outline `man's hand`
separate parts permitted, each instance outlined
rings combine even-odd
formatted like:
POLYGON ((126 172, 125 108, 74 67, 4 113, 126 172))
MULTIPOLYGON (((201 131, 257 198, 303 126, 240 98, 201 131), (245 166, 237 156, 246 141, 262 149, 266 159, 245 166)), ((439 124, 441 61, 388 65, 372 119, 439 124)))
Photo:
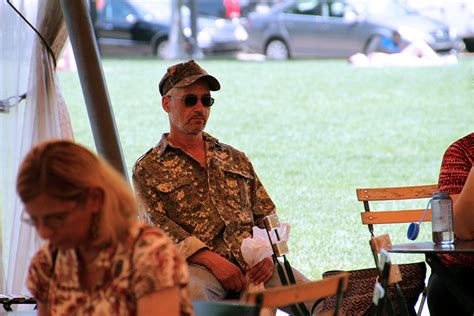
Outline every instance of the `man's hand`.
POLYGON ((211 251, 206 249, 202 249, 187 259, 189 262, 196 263, 204 266, 208 268, 222 285, 226 289, 232 291, 240 291, 246 289, 246 281, 244 276, 240 268, 226 259, 219 255, 211 251))
POLYGON ((266 283, 272 276, 274 272, 274 263, 271 257, 267 257, 252 267, 250 269, 248 273, 250 281, 255 284, 266 283))
POLYGON ((246 289, 246 281, 244 276, 240 268, 223 257, 219 257, 222 259, 210 268, 212 273, 227 290, 236 291, 240 291, 246 289))

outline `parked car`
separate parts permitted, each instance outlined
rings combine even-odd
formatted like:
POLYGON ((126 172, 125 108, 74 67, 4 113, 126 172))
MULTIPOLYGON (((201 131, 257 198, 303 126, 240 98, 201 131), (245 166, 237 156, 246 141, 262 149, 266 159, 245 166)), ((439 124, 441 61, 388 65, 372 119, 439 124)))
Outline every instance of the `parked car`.
POLYGON ((466 49, 470 52, 474 52, 474 2, 471 0, 444 0, 430 1, 408 0, 403 0, 423 15, 429 16, 445 23, 451 27, 454 27, 459 37, 462 38, 466 46, 466 49))
MULTIPOLYGON (((166 55, 168 46, 169 34, 171 27, 171 0, 105 0, 101 6, 97 8, 96 13, 95 30, 100 50, 108 52, 119 49, 125 51, 131 50, 144 54, 152 54, 162 58, 166 55)), ((240 51, 247 37, 245 29, 238 20, 234 20, 199 14, 197 18, 197 44, 205 54, 224 53, 232 53, 240 51)), ((185 41, 190 42, 191 35, 190 20, 190 9, 184 5, 181 11, 185 41)))
POLYGON ((247 45, 250 51, 264 54, 270 59, 284 59, 294 57, 348 57, 356 53, 376 51, 381 38, 385 36, 391 36, 394 31, 398 31, 404 41, 409 42, 417 40, 424 40, 437 52, 448 52, 459 49, 460 41, 449 27, 442 23, 421 15, 395 0, 358 1, 340 0, 287 0, 274 6, 266 13, 251 13, 248 18, 246 28, 249 36, 247 41, 247 45))

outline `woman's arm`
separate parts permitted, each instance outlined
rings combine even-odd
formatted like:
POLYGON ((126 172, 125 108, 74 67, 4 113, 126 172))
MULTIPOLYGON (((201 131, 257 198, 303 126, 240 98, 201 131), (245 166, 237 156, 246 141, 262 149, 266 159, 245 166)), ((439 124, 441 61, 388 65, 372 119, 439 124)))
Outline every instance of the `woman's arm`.
POLYGON ((455 234, 459 239, 470 240, 474 239, 474 168, 471 168, 467 179, 460 194, 453 196, 454 220, 455 234))
POLYGON ((149 294, 143 297, 138 300, 137 309, 137 316, 142 316, 165 315, 176 316, 180 315, 180 290, 178 286, 173 286, 175 287, 168 288, 158 291, 149 294))

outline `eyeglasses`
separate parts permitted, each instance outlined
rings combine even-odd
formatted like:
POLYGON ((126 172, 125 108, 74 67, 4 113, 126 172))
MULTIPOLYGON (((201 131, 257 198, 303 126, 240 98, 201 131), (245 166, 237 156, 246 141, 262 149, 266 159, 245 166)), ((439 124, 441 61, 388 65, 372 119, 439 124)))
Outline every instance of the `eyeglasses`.
POLYGON ((24 213, 22 213, 22 222, 35 227, 37 229, 41 220, 43 225, 49 228, 54 230, 60 228, 69 217, 75 210, 79 209, 79 204, 71 208, 58 213, 47 215, 41 218, 36 217, 27 215, 24 213))
MULTIPOLYGON (((179 99, 184 99, 184 104, 188 107, 192 107, 196 105, 198 101, 199 97, 195 95, 187 95, 183 97, 175 96, 169 96, 179 99)), ((200 99, 203 106, 208 107, 212 106, 213 105, 215 100, 210 96, 201 96, 200 99)))

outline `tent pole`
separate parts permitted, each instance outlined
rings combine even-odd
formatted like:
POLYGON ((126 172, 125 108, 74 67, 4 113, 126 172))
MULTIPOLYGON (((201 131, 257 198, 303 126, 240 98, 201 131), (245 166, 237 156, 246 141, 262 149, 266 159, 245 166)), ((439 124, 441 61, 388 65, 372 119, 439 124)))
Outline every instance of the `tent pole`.
POLYGON ((120 143, 119 137, 101 63, 100 59, 87 3, 88 0, 60 0, 63 13, 72 46, 85 101, 96 148, 98 153, 102 156, 117 170, 128 180, 128 174, 120 143))

